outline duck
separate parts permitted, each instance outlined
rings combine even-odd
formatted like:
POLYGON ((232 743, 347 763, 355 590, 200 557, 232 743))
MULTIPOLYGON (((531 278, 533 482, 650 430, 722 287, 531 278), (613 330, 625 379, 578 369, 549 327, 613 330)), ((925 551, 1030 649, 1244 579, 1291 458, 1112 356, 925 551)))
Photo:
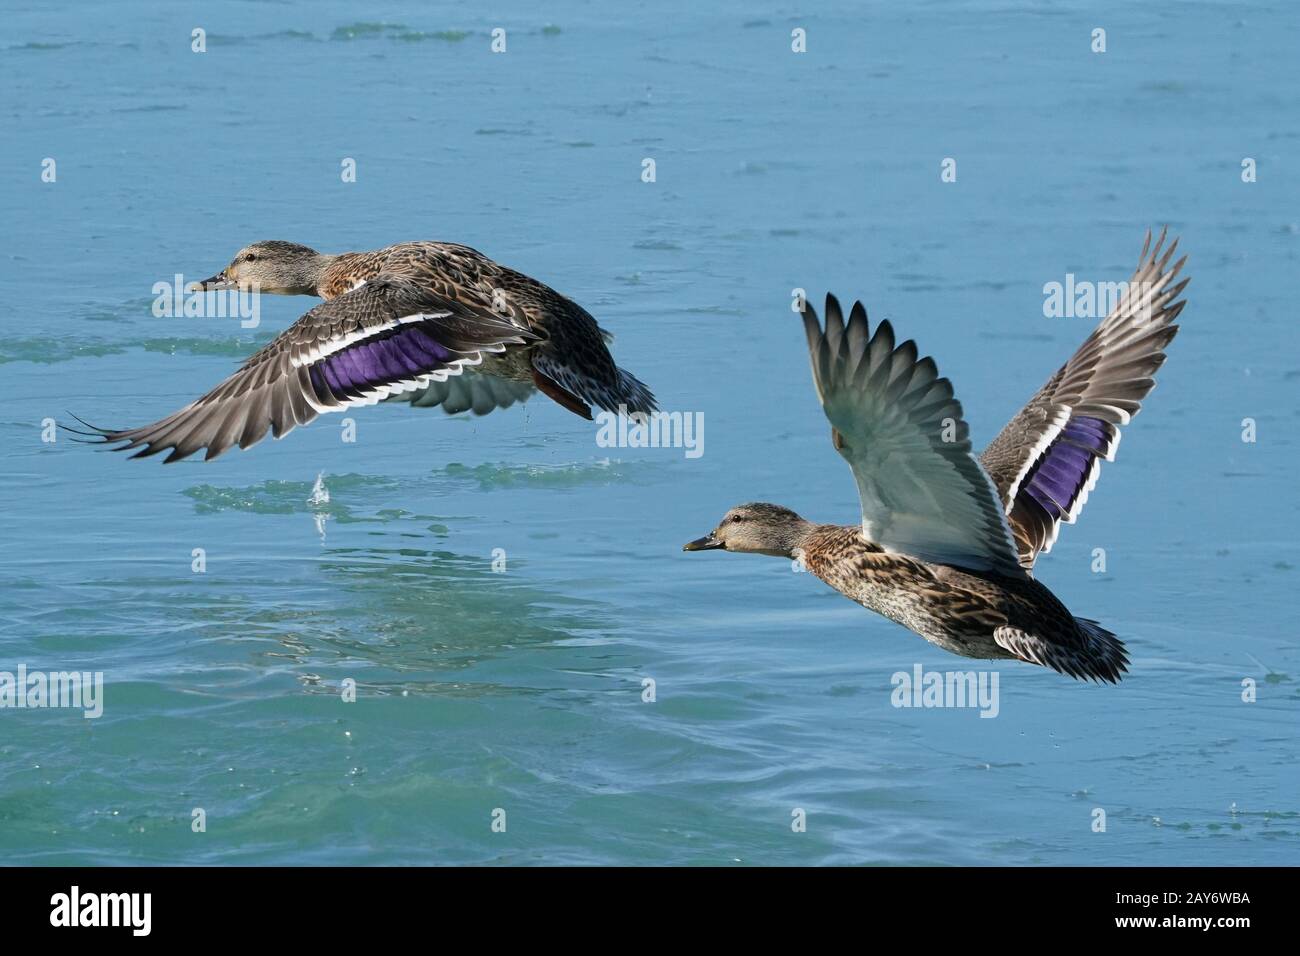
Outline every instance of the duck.
POLYGON ((1188 278, 1174 283, 1187 257, 1169 267, 1178 241, 1163 251, 1167 229, 1152 248, 1149 231, 1136 270, 1110 313, 977 457, 953 386, 911 340, 898 343, 890 321, 871 326, 863 303, 855 301, 846 320, 837 298, 826 296, 824 326, 808 302, 801 307, 815 390, 830 425, 833 446, 849 465, 859 490, 862 523, 848 526, 810 522, 788 507, 756 501, 731 508, 711 532, 684 545, 686 552, 718 550, 789 558, 843 595, 954 654, 975 659, 1023 661, 1084 681, 1118 683, 1130 661, 1124 642, 1095 620, 1074 616, 1034 574, 1037 556, 1050 551, 1062 524, 1074 524, 1097 482, 1102 461, 1113 462, 1122 431, 1142 407, 1175 334, 1188 278))
POLYGON ((612 338, 586 309, 540 281, 499 264, 470 246, 436 241, 403 242, 372 251, 323 254, 305 245, 272 239, 245 246, 219 274, 189 285, 189 290, 237 290, 285 295, 313 295, 324 299, 243 363, 239 370, 192 403, 151 424, 120 430, 87 425, 89 432, 72 428, 85 439, 145 457, 168 451, 167 464, 205 450, 204 460, 212 460, 234 446, 247 449, 270 434, 277 439, 321 415, 388 400, 409 402, 413 406, 483 414, 523 401, 539 391, 572 413, 591 421, 593 404, 607 412, 650 415, 657 411, 656 399, 646 384, 616 364, 607 347, 612 338))

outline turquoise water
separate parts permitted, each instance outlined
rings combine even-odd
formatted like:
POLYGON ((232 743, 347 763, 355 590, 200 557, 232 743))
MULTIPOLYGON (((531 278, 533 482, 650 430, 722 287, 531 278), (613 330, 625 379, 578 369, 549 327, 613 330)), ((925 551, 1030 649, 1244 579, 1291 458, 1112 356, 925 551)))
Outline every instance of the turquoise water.
POLYGON ((1286 4, 1056 4, 784 5, 732 2, 611 13, 602 3, 497 4, 490 16, 449 5, 320 3, 10 4, 0 54, 5 309, 1 312, 0 669, 103 671, 105 712, 0 709, 0 858, 8 863, 1259 864, 1299 860, 1296 470, 1300 372, 1293 294, 1300 240, 1296 59, 1300 14, 1286 4), (790 290, 858 297, 938 359, 983 444, 1090 331, 1091 319, 1042 317, 1044 282, 1127 279, 1147 227, 1169 222, 1191 254, 1189 304, 1156 391, 1074 527, 1067 527, 1038 574, 1077 614, 1098 618, 1129 642, 1133 672, 1119 687, 1083 685, 1027 665, 1000 664, 1000 713, 893 708, 892 673, 970 667, 770 558, 680 552, 738 501, 778 500, 819 521, 856 521, 856 491, 814 398, 790 290), (465 242, 572 295, 617 335, 616 354, 674 410, 705 414, 705 451, 598 447, 594 428, 542 399, 477 420, 393 405, 356 411, 357 441, 343 442, 337 416, 213 463, 136 461, 41 437, 41 420, 72 411, 100 424, 144 424, 190 401, 312 304, 268 296, 256 330, 222 319, 154 318, 152 284, 215 273, 243 243, 269 237, 341 252, 423 237, 465 242), (939 182, 944 157, 958 160, 957 182, 939 182), (492 28, 506 28, 507 52, 490 53, 492 28), (808 53, 789 51, 794 28, 807 30, 808 53), (1242 183, 1242 158, 1257 160, 1258 182, 1242 183), (1088 49, 1097 26, 1107 29, 1107 53, 1088 49), (41 182, 43 158, 57 160, 57 182, 41 182), (341 182, 342 159, 356 159, 356 183, 341 182))

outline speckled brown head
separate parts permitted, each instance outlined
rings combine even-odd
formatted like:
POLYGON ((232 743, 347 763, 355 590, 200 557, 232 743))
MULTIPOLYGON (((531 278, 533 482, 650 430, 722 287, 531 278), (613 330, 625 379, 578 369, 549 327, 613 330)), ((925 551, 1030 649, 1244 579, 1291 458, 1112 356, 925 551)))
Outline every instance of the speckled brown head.
POLYGON ((220 273, 193 285, 204 290, 237 289, 287 295, 302 294, 315 295, 322 272, 330 257, 320 255, 310 247, 285 241, 272 240, 253 243, 240 250, 229 265, 220 273))
POLYGON ((712 532, 683 546, 683 551, 721 550, 789 557, 813 526, 792 510, 772 503, 755 502, 732 507, 712 532))

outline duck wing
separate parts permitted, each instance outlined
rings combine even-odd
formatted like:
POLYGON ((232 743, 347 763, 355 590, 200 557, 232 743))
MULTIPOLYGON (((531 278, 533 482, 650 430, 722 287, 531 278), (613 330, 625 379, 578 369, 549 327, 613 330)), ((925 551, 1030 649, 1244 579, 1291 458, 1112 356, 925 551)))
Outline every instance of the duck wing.
POLYGON ((889 551, 936 563, 1022 576, 1006 518, 991 481, 972 454, 967 426, 949 380, 940 378, 933 358, 919 358, 915 343, 910 340, 896 346, 892 326, 885 320, 871 334, 865 309, 855 302, 846 325, 837 299, 827 295, 825 328, 806 302, 803 315, 817 393, 832 427, 833 442, 852 469, 860 493, 865 537, 889 551))
POLYGON ((1179 330, 1173 323, 1187 302, 1179 298, 1189 279, 1173 284, 1187 257, 1167 269, 1177 246, 1177 240, 1161 255, 1165 231, 1152 249, 1149 231, 1137 268, 1111 313, 981 454, 981 461, 993 480, 1015 536, 1021 566, 1031 570, 1039 553, 1050 551, 1062 523, 1074 523, 1098 479, 1101 460, 1113 461, 1121 437, 1120 428, 1132 419, 1155 384, 1153 375, 1166 359, 1164 350, 1179 330))
POLYGON ((263 439, 269 430, 277 438, 322 414, 374 403, 396 392, 409 391, 460 374, 465 367, 479 364, 486 353, 498 353, 536 338, 504 316, 469 315, 419 283, 403 278, 379 276, 312 309, 251 358, 235 373, 195 402, 152 424, 133 429, 96 429, 93 437, 104 443, 122 443, 116 450, 140 449, 133 457, 145 457, 170 449, 166 462, 180 460, 206 447, 205 459, 213 459, 235 444, 245 449, 263 439))

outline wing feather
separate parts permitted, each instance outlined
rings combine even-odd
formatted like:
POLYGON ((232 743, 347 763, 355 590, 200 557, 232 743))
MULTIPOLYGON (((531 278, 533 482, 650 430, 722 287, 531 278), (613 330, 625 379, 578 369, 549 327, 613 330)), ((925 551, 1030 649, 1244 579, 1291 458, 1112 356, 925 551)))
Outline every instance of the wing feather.
POLYGON ((535 393, 537 387, 531 382, 521 382, 505 379, 480 371, 466 371, 459 376, 448 379, 444 382, 431 382, 426 387, 390 397, 389 401, 405 401, 416 407, 441 407, 448 415, 470 411, 479 416, 525 401, 535 393))

